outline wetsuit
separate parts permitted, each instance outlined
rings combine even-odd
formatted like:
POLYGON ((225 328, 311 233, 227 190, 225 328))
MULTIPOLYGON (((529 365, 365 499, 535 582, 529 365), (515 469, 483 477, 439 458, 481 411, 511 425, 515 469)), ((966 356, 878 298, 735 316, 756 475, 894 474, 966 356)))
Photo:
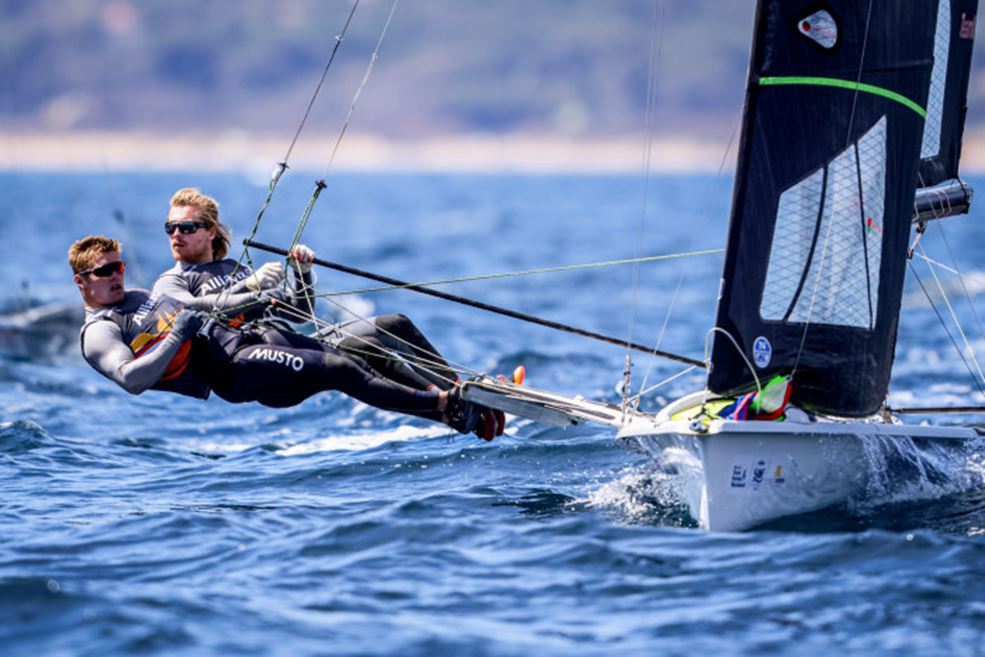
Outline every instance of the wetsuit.
MULTIPOLYGON (((199 264, 189 264, 178 262, 170 269, 161 274, 153 285, 152 295, 166 295, 194 310, 226 312, 233 323, 259 319, 269 309, 258 293, 247 288, 247 280, 253 273, 252 268, 228 258, 199 264)), ((293 293, 290 303, 297 310, 293 313, 282 312, 277 315, 295 322, 302 321, 303 315, 311 315, 314 309, 313 278, 310 272, 301 273, 299 277, 295 271, 293 293)))
POLYGON ((138 394, 147 389, 159 389, 201 398, 207 397, 210 389, 223 399, 235 403, 253 401, 272 407, 292 406, 318 392, 336 389, 374 407, 440 420, 437 391, 416 390, 383 377, 361 359, 308 337, 271 328, 260 330, 240 330, 212 322, 202 331, 179 315, 184 305, 166 296, 151 296, 146 290, 128 290, 121 305, 101 309, 87 309, 87 320, 79 333, 83 355, 92 366, 131 393, 138 394))
POLYGON ((192 338, 192 330, 172 330, 176 318, 184 306, 167 297, 153 297, 145 290, 136 289, 126 291, 123 301, 115 306, 96 309, 86 307, 86 320, 80 330, 80 343, 83 356, 91 366, 134 395, 149 389, 165 390, 203 399, 209 397, 209 385, 202 367, 206 353, 192 338))
POLYGON ((415 388, 424 390, 436 387, 443 390, 452 389, 458 377, 443 357, 409 318, 402 314, 393 314, 356 320, 332 326, 318 333, 318 337, 348 352, 361 356, 375 369, 390 378, 415 388))
MULTIPOLYGON (((454 386, 457 376, 446 361, 415 325, 405 315, 397 314, 363 319, 332 326, 318 333, 318 337, 347 352, 359 356, 385 377, 419 390, 438 388, 446 391, 454 386)), ((263 314, 263 306, 256 293, 247 291, 245 280, 253 271, 230 258, 196 265, 179 263, 159 276, 153 287, 153 293, 168 295, 197 310, 230 310, 237 315, 232 322, 259 319, 263 314)), ((310 293, 313 286, 311 273, 307 272, 295 277, 292 305, 307 315, 306 309, 313 309, 314 300, 310 293)), ((298 313, 280 315, 298 322, 298 313)))

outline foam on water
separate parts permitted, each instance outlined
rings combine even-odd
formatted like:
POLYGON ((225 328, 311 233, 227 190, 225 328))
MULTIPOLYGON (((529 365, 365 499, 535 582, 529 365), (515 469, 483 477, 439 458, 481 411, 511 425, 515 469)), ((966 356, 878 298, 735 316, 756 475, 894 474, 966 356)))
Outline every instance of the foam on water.
MULTIPOLYGON (((538 657, 633 655, 826 655, 834 651, 885 657, 907 654, 976 655, 985 619, 985 460, 980 442, 961 458, 869 444, 872 489, 856 509, 830 511, 764 530, 724 535, 695 531, 668 475, 615 441, 610 429, 583 425, 562 429, 513 420, 506 435, 490 444, 425 421, 377 411, 333 393, 320 394, 291 410, 201 401, 153 392, 130 397, 74 356, 64 362, 0 357, 0 606, 3 655, 354 655, 538 657)), ((304 239, 321 255, 408 280, 427 280, 619 258, 636 238, 640 254, 689 249, 699 217, 713 217, 701 247, 717 248, 725 237, 731 186, 727 180, 684 177, 654 178, 652 188, 670 222, 657 230, 638 231, 638 179, 620 177, 336 176, 329 189, 330 218, 313 217, 304 239)), ((108 231, 108 208, 124 207, 136 239, 126 247, 148 273, 171 266, 159 212, 175 189, 191 183, 220 198, 237 237, 248 234, 261 192, 234 175, 8 176, 0 201, 0 218, 17 224, 19 247, 0 260, 0 278, 15 282, 29 271, 37 286, 62 286, 66 300, 78 297, 63 265, 37 266, 80 236, 108 231)), ((378 313, 406 312, 441 350, 458 362, 500 373, 525 363, 532 386, 614 402, 625 351, 402 292, 371 296, 378 313)), ((547 278, 460 285, 456 292, 601 332, 626 335, 628 275, 595 269, 547 278)), ((919 306, 902 330, 895 393, 908 400, 969 402, 974 390, 944 341, 933 336, 933 311, 919 306)), ((702 276, 687 275, 663 348, 700 357, 705 331, 713 322, 721 259, 687 263, 702 276)), ((636 329, 644 343, 661 326, 682 262, 641 267, 636 329)), ((267 217, 297 217, 310 195, 310 180, 287 174, 267 217)), ((985 221, 956 222, 958 256, 979 261, 985 221)), ((667 401, 700 388, 704 376, 696 372, 659 389, 667 401)), ((322 271, 320 287, 345 291, 359 284, 322 271)), ((678 373, 679 366, 656 364, 650 383, 678 373)))
POLYGON ((969 441, 954 442, 919 440, 907 437, 862 436, 861 440, 867 465, 867 485, 863 496, 851 502, 856 510, 863 512, 887 504, 919 502, 977 490, 985 490, 979 455, 985 443, 985 439, 979 438, 969 441))
POLYGON ((375 448, 390 443, 441 437, 450 435, 448 430, 439 426, 424 428, 407 425, 403 425, 392 430, 365 434, 333 436, 287 446, 276 452, 284 456, 292 456, 335 451, 355 451, 375 448))

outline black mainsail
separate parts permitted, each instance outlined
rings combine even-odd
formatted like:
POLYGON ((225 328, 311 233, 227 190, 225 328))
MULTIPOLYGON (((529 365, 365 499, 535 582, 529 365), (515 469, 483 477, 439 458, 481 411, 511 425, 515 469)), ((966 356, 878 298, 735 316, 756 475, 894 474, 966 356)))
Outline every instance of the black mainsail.
POLYGON ((973 47, 978 0, 939 0, 936 23, 934 58, 921 151, 921 161, 918 178, 918 187, 915 199, 914 219, 923 220, 939 218, 968 212, 972 191, 959 177, 958 167, 967 106, 967 96, 973 47))
MULTIPOLYGON (((794 373, 794 402, 822 412, 845 416, 864 416, 878 411, 888 389, 919 168, 934 58, 936 29, 941 3, 947 3, 952 23, 969 10, 950 0, 864 1, 760 0, 757 10, 745 109, 717 323, 738 344, 716 332, 707 387, 718 395, 748 390, 754 381, 748 362, 761 379, 775 373, 794 373)), ((960 137, 961 118, 951 121, 946 93, 941 106, 940 151, 924 162, 929 180, 951 175, 942 164, 958 157, 951 140, 960 137)))

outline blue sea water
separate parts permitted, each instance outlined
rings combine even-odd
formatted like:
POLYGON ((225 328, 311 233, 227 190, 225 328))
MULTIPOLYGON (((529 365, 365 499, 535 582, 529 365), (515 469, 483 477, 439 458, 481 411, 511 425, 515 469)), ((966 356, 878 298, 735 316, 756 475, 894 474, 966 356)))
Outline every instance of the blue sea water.
MULTIPOLYGON (((67 347, 47 350, 33 343, 0 355, 0 651, 5 655, 632 655, 753 654, 984 655, 985 643, 985 445, 977 443, 927 476, 883 483, 850 504, 739 534, 711 534, 698 530, 664 475, 602 427, 551 428, 513 419, 507 434, 490 445, 415 419, 380 412, 334 394, 322 394, 290 410, 200 401, 154 392, 131 398, 85 365, 74 348, 74 327, 62 325, 67 347)), ((303 238, 323 257, 414 282, 723 247, 731 188, 729 177, 655 177, 644 187, 637 177, 545 176, 338 175, 319 199, 303 238)), ((0 203, 2 307, 77 300, 64 257, 70 242, 89 233, 111 233, 124 239, 130 283, 148 285, 170 262, 162 224, 171 192, 192 184, 221 199, 224 218, 240 238, 249 233, 266 191, 263 177, 232 175, 6 173, 0 203)), ((714 316, 721 254, 631 266, 617 266, 449 285, 448 291, 617 336, 700 358, 714 316)), ((533 386, 615 402, 626 352, 616 347, 401 291, 338 297, 362 312, 405 312, 454 362, 479 371, 508 372, 522 362, 533 386)), ((891 398, 895 404, 980 404, 982 395, 919 287, 910 280, 905 297, 891 398)), ((942 269, 940 279, 976 352, 985 357, 980 318, 985 302, 985 214, 980 210, 927 232, 927 254, 965 273, 964 285, 942 269)), ((256 238, 286 245, 312 192, 314 177, 292 171, 280 186, 256 238)), ((681 371, 678 365, 635 355, 634 387, 653 384, 681 371)), ((702 386, 702 375, 692 372, 661 387, 642 402, 648 410, 702 386)), ((368 283, 325 270, 318 283, 325 291, 354 292, 368 283)), ((973 417, 916 418, 932 422, 983 422, 973 417)), ((916 267, 927 285, 934 282, 921 260, 916 267)))

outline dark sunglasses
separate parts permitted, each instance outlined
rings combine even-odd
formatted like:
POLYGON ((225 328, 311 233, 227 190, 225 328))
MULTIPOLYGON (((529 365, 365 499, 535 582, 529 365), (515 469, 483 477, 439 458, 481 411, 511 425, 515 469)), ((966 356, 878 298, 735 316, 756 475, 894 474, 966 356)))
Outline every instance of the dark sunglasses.
POLYGON ((81 276, 88 275, 93 275, 100 278, 106 278, 116 274, 122 274, 125 270, 125 263, 121 261, 116 261, 77 273, 81 276))
POLYGON ((207 228, 208 224, 204 222, 192 221, 188 221, 184 222, 166 222, 164 225, 165 234, 172 235, 176 230, 183 235, 189 235, 194 233, 201 228, 207 228))

